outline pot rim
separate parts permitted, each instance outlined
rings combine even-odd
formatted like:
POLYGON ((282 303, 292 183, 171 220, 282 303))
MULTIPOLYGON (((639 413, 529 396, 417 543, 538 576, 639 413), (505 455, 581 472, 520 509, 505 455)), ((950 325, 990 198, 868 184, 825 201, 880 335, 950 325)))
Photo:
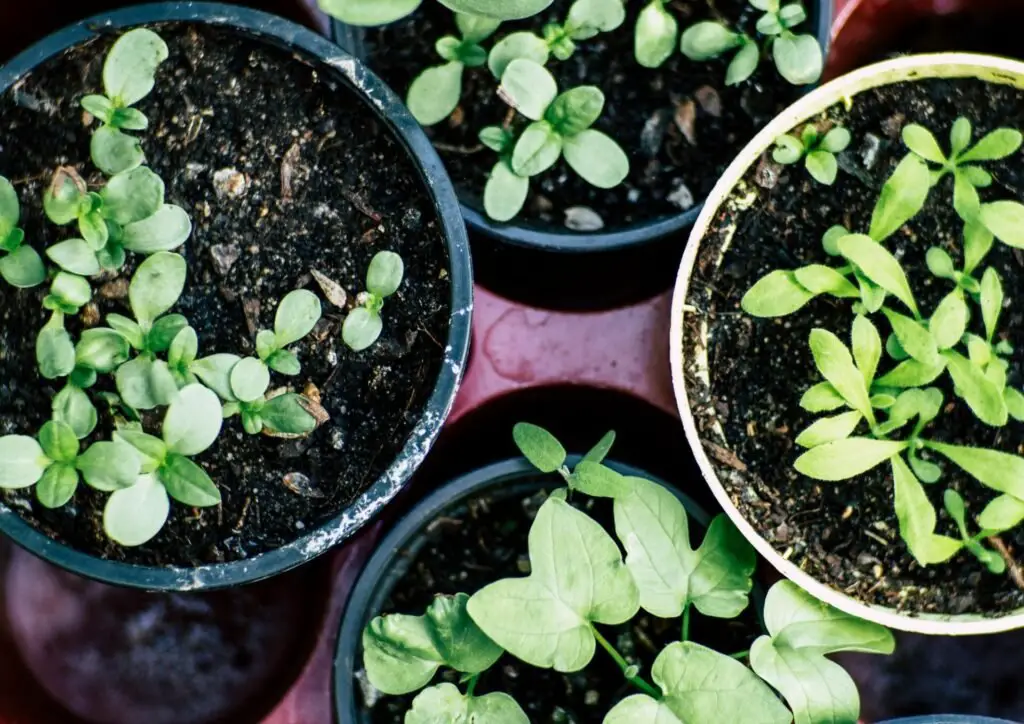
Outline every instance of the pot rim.
POLYGON ((468 241, 455 192, 438 155, 418 124, 387 86, 355 58, 307 28, 271 14, 234 5, 202 2, 163 2, 125 8, 80 21, 37 42, 0 68, 0 93, 5 92, 21 78, 42 63, 105 32, 152 23, 189 22, 232 28, 275 46, 303 53, 345 83, 388 130, 413 162, 434 205, 445 239, 451 285, 449 332, 440 373, 418 421, 395 460, 367 490, 333 518, 282 547, 246 559, 191 568, 146 566, 98 558, 59 542, 33 528, 8 506, 0 503, 0 531, 18 545, 62 568, 109 584, 160 591, 211 590, 247 584, 285 572, 311 560, 350 537, 380 511, 400 491, 431 448, 452 407, 467 360, 473 302, 472 272, 468 241))
POLYGON ((724 510, 755 549, 781 573, 815 597, 849 614, 898 630, 935 635, 976 635, 1002 632, 1024 627, 1024 607, 997 617, 985 617, 975 614, 907 614, 890 607, 864 603, 823 583, 784 558, 753 527, 740 512, 719 480, 700 439, 690 407, 684 372, 683 325, 690 278, 704 236, 722 205, 751 166, 773 145, 776 138, 826 109, 865 90, 903 81, 931 78, 974 78, 1024 88, 1024 62, 999 57, 965 53, 940 53, 902 57, 868 66, 829 82, 800 99, 763 128, 735 159, 717 183, 691 232, 678 274, 672 301, 669 354, 676 401, 688 442, 705 480, 724 510))
MULTIPOLYGON (((462 202, 460 197, 461 212, 470 230, 489 239, 522 248, 566 255, 593 254, 621 251, 663 240, 684 231, 695 223, 706 201, 702 199, 686 211, 645 221, 625 227, 617 231, 575 232, 563 228, 512 222, 503 223, 490 220, 484 213, 462 202)), ((806 5, 812 5, 816 11, 816 21, 812 29, 827 61, 831 44, 834 9, 832 0, 801 0, 806 5)), ((333 39, 343 48, 351 50, 360 57, 365 56, 365 45, 354 31, 360 30, 331 17, 333 39)))
MULTIPOLYGON (((420 536, 428 523, 453 506, 490 488, 505 485, 525 476, 538 477, 545 476, 524 458, 511 458, 479 467, 446 482, 410 508, 378 543, 375 551, 362 567, 344 605, 334 655, 331 686, 334 720, 346 724, 356 724, 358 720, 352 696, 356 654, 360 645, 366 611, 381 593, 380 584, 403 556, 408 544, 420 536)), ((689 517, 706 529, 712 516, 687 494, 658 477, 631 465, 608 459, 603 464, 624 475, 643 478, 664 486, 681 500, 689 517)), ((547 486, 537 481, 537 487, 564 487, 556 476, 547 486)), ((566 463, 571 467, 582 459, 582 455, 569 455, 566 463)), ((531 481, 522 481, 520 485, 530 485, 531 481)))

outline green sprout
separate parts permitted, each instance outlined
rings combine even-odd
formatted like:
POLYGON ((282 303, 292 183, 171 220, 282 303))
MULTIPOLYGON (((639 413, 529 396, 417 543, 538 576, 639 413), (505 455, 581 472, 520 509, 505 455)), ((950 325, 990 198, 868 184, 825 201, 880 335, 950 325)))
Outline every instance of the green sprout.
POLYGON ((651 0, 639 14, 636 26, 634 43, 636 60, 640 65, 650 68, 657 68, 664 64, 674 53, 678 45, 679 31, 678 21, 665 7, 665 0, 651 0))
POLYGON ((368 348, 376 342, 382 333, 383 325, 381 314, 385 299, 396 293, 404 278, 404 264, 402 258, 395 252, 383 251, 377 253, 372 259, 368 268, 366 281, 367 291, 357 296, 358 306, 349 313, 344 322, 342 330, 343 342, 354 351, 359 352, 368 348))
POLYGON ((46 278, 46 271, 42 260, 35 250, 24 243, 24 232, 18 225, 20 218, 20 205, 16 191, 8 179, 0 176, 0 276, 9 284, 17 288, 30 288, 41 284, 46 278))
POLYGON ((838 167, 836 156, 849 146, 851 139, 850 131, 842 127, 835 127, 822 135, 813 125, 807 125, 803 130, 799 139, 792 135, 786 134, 778 138, 772 156, 776 162, 786 165, 791 165, 803 160, 807 170, 816 181, 825 185, 832 185, 837 177, 838 167))
POLYGON ((950 134, 950 152, 948 157, 942 150, 934 135, 926 128, 917 124, 910 124, 904 127, 902 133, 903 141, 910 151, 925 161, 940 166, 931 172, 932 185, 938 184, 945 175, 952 174, 954 179, 953 207, 965 222, 976 222, 983 210, 978 190, 989 187, 993 180, 990 173, 977 164, 1006 158, 1018 150, 1022 142, 1022 134, 1015 129, 1001 128, 986 135, 975 144, 971 146, 972 126, 968 119, 961 117, 954 122, 950 134))
POLYGON ((891 632, 875 624, 861 621, 819 602, 787 580, 772 587, 764 604, 767 633, 758 638, 748 652, 722 654, 689 639, 689 623, 693 609, 710 618, 733 619, 747 609, 757 555, 724 514, 714 518, 698 548, 691 545, 687 512, 675 493, 643 478, 624 476, 601 464, 615 438, 611 432, 569 473, 563 445, 542 427, 521 423, 514 428, 514 439, 527 459, 544 473, 560 472, 571 488, 553 492, 539 510, 529 532, 530 575, 496 581, 472 594, 437 595, 423 615, 388 614, 374 618, 363 632, 363 662, 370 684, 387 695, 417 694, 406 716, 406 722, 488 721, 497 724, 528 724, 529 719, 515 699, 501 692, 476 693, 505 653, 531 666, 572 674, 591 664, 599 646, 621 670, 624 683, 634 690, 605 713, 604 724, 760 722, 774 724, 856 721, 860 712, 856 687, 848 674, 825 655, 841 651, 889 654, 895 648, 891 632), (635 661, 630 662, 598 628, 628 623, 642 611, 654 617, 677 621, 682 640, 667 645, 656 658, 648 679, 635 661), (611 499, 615 536, 568 500, 572 493, 611 499), (441 667, 457 673, 464 690, 452 682, 430 685, 441 667), (589 488, 586 479, 604 481, 596 488, 589 488))
POLYGON ((542 66, 530 60, 516 59, 505 69, 499 93, 506 102, 532 121, 515 140, 509 132, 497 127, 486 128, 481 135, 481 140, 498 153, 500 158, 490 176, 484 195, 484 204, 489 216, 499 221, 507 221, 519 213, 527 196, 530 178, 548 170, 562 157, 581 178, 602 190, 619 185, 629 173, 629 160, 622 148, 608 136, 592 127, 603 111, 605 99, 601 90, 593 86, 580 86, 559 94, 554 77, 542 66))
POLYGON ((104 95, 87 95, 81 101, 82 107, 104 123, 92 136, 91 153, 93 161, 100 170, 111 176, 136 168, 143 163, 145 157, 138 139, 123 132, 125 130, 146 130, 149 121, 142 112, 132 107, 150 93, 154 86, 157 67, 168 58, 168 49, 164 41, 154 32, 143 27, 125 33, 115 42, 106 59, 103 70, 104 95))
MULTIPOLYGON (((347 24, 358 26, 377 26, 392 23, 409 15, 419 8, 423 0, 319 0, 319 5, 324 12, 347 24)), ((530 17, 549 7, 554 0, 437 0, 444 6, 458 13, 479 16, 496 20, 514 20, 530 17)))
MULTIPOLYGON (((794 85, 803 85, 816 82, 821 76, 823 69, 823 52, 816 38, 808 34, 795 34, 792 29, 803 23, 808 16, 799 1, 782 6, 779 0, 749 0, 750 5, 765 13, 756 24, 757 32, 766 37, 776 68, 785 80, 794 85)), ((760 64, 761 52, 756 40, 745 33, 734 31, 721 23, 713 21, 702 21, 691 26, 682 34, 681 47, 683 54, 695 61, 706 61, 736 50, 727 69, 726 85, 736 85, 750 78, 760 64)))

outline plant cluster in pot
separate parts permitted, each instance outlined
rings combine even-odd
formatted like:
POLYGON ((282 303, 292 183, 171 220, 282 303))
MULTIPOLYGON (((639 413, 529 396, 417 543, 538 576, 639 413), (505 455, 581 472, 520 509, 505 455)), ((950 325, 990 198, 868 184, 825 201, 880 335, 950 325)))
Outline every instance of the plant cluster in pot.
POLYGON ((951 54, 902 58, 858 71, 814 91, 778 117, 744 150, 723 177, 696 227, 682 266, 673 306, 672 346, 674 383, 688 438, 717 497, 747 537, 782 573, 822 599, 849 613, 907 630, 954 634, 992 632, 1020 626, 1024 597, 1020 552, 1024 546, 1024 460, 1021 456, 1021 317, 1016 296, 1024 235, 1021 139, 1022 64, 985 56, 951 54), (838 168, 836 183, 826 187, 816 179, 821 168, 838 168), (849 149, 838 154, 830 144, 838 137, 849 149))
POLYGON ((78 573, 135 587, 194 590, 253 581, 305 562, 351 534, 398 491, 429 449, 451 404, 466 350, 471 299, 468 251, 451 190, 427 141, 396 100, 352 59, 312 33, 272 16, 228 6, 172 3, 122 11, 102 19, 111 32, 96 36, 89 21, 50 38, 11 62, 3 70, 0 169, 0 344, 0 489, 0 527, 18 543, 78 573))
POLYGON ((719 173, 754 132, 820 77, 831 12, 831 2, 781 3, 777 0, 683 0, 634 3, 621 0, 440 0, 379 3, 374 0, 321 0, 321 7, 345 23, 338 41, 366 58, 367 63, 406 98, 411 111, 425 127, 455 180, 470 230, 512 245, 562 252, 603 252, 662 240, 691 225, 719 173))
POLYGON ((526 459, 495 464, 449 483, 421 502, 389 533, 357 582, 344 616, 335 665, 337 721, 417 724, 481 721, 503 724, 574 722, 696 724, 857 722, 859 707, 858 691, 849 675, 825 655, 843 650, 885 654, 893 652, 893 637, 886 628, 848 616, 813 599, 787 580, 750 599, 756 555, 723 514, 712 520, 687 497, 629 467, 603 462, 615 439, 610 432, 585 456, 568 457, 560 442, 537 425, 518 424, 513 435, 526 459), (699 547, 691 542, 691 521, 704 530, 699 547), (758 618, 763 603, 764 632, 758 618))

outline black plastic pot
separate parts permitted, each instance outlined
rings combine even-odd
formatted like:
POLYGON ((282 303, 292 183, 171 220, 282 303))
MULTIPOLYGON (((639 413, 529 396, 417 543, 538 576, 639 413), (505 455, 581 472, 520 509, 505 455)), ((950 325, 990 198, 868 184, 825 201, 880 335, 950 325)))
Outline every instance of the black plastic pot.
POLYGON ((431 196, 446 238, 452 294, 449 336, 440 373, 419 422, 392 464, 357 500, 331 520, 288 545, 249 559, 188 569, 148 567, 103 560, 72 549, 33 529, 15 512, 0 503, 0 531, 34 554, 75 573, 116 585, 155 590, 209 590, 246 584, 273 576, 307 562, 349 538, 385 506, 400 491, 431 448, 451 408, 468 354, 472 302, 472 270, 467 238, 455 192, 432 145, 399 99, 357 60, 312 31, 276 16, 232 5, 195 2, 167 2, 129 8, 77 23, 39 42, 0 68, 0 93, 4 93, 40 63, 100 34, 114 32, 149 23, 187 22, 226 26, 318 62, 318 72, 347 85, 382 122, 413 160, 419 170, 424 187, 431 196))
MULTIPOLYGON (((336 722, 340 724, 366 724, 367 718, 362 715, 353 689, 354 673, 360 666, 362 632, 369 621, 380 613, 391 592, 400 581, 418 552, 429 541, 425 529, 439 517, 470 499, 490 491, 497 497, 507 498, 558 486, 557 478, 540 473, 523 458, 508 460, 477 469, 438 488, 409 511, 380 542, 375 553, 366 564, 353 589, 344 611, 335 655, 333 693, 336 722)), ((682 501, 690 518, 703 529, 710 523, 710 515, 688 496, 669 485, 632 466, 606 461, 606 465, 626 475, 648 478, 666 486, 682 501)), ((580 460, 580 456, 570 456, 570 467, 580 460)), ((762 595, 755 590, 755 600, 762 595)))
POLYGON ((926 716, 921 716, 881 722, 878 724, 1016 724, 1008 720, 969 715, 928 715, 926 716))

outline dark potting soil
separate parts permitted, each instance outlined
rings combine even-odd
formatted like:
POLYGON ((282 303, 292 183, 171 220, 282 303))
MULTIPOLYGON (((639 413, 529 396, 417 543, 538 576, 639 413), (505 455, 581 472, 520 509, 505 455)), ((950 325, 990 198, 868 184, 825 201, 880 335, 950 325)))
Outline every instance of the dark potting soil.
MULTIPOLYGON (((566 209, 583 206, 599 213, 608 229, 619 228, 679 213, 705 198, 725 167, 758 130, 801 93, 781 78, 767 59, 753 79, 739 86, 725 86, 727 59, 695 63, 678 52, 658 70, 639 66, 634 57, 634 27, 643 3, 628 3, 628 19, 618 30, 578 43, 576 53, 567 61, 550 60, 548 64, 563 91, 581 85, 596 85, 606 94, 604 114, 594 127, 613 137, 629 155, 632 170, 622 186, 602 191, 584 182, 563 161, 534 180, 521 220, 563 228, 566 209)), ((498 157, 480 144, 477 135, 482 128, 512 121, 517 130, 530 121, 509 115, 510 108, 496 94, 498 83, 486 66, 465 69, 461 104, 450 119, 428 129, 465 203, 481 210, 484 185, 498 157)), ((442 35, 458 34, 452 13, 437 3, 426 3, 406 20, 367 32, 368 64, 404 98, 414 78, 425 68, 442 63, 433 46, 442 35)), ((666 4, 684 29, 700 20, 721 19, 753 35, 758 13, 744 0, 675 0, 666 4)), ((572 0, 556 0, 550 9, 528 20, 506 23, 482 45, 489 50, 495 42, 513 32, 527 30, 540 34, 547 23, 564 21, 572 0)))
MULTIPOLYGON (((548 492, 520 486, 512 497, 485 495, 456 506, 428 526, 429 541, 407 561, 408 568, 391 593, 382 613, 407 613, 421 616, 436 594, 473 593, 498 579, 529 575, 528 534, 533 520, 548 492)), ((600 724, 614 703, 637 691, 625 682, 621 670, 600 647, 585 670, 570 674, 534 668, 507 654, 479 678, 477 694, 503 691, 517 700, 532 722, 543 723, 600 724)), ((668 644, 681 639, 681 621, 655 618, 641 611, 631 622, 618 626, 601 626, 602 634, 632 663, 641 664, 641 675, 650 682, 650 671, 657 654, 668 644)), ((746 650, 761 632, 754 608, 750 607, 735 620, 709 619, 694 611, 691 617, 690 639, 726 654, 746 650)), ((400 697, 384 696, 375 702, 364 698, 364 705, 372 709, 365 721, 375 724, 401 724, 416 694, 400 697)), ((611 501, 586 498, 575 503, 613 532, 611 501)), ((442 670, 433 681, 458 684, 458 675, 442 670)), ((704 533, 691 516, 691 543, 696 546, 704 533)), ((366 675, 357 671, 357 679, 366 675)))
MULTIPOLYGON (((741 296, 768 271, 829 262, 819 239, 836 223, 857 231, 866 230, 882 184, 907 152, 900 139, 901 127, 914 121, 932 129, 945 148, 952 123, 962 113, 975 125, 975 139, 997 127, 1024 128, 1022 92, 973 80, 926 80, 889 86, 855 95, 849 112, 839 104, 823 116, 822 128, 839 121, 851 131, 854 141, 839 161, 842 169, 834 187, 814 183, 802 167, 778 167, 766 155, 749 172, 735 198, 748 193, 757 195, 750 212, 726 210, 718 215, 696 261, 689 302, 704 314, 690 316, 685 329, 687 350, 694 349, 699 315, 709 325, 710 390, 688 370, 691 405, 710 456, 735 504, 774 548, 812 576, 863 601, 917 613, 994 615, 1024 606, 1024 593, 1005 575, 991 574, 966 552, 945 564, 922 567, 912 559, 898 533, 889 467, 885 465, 847 482, 823 483, 798 475, 791 466, 801 451, 792 441, 818 416, 807 413, 797 404, 804 391, 821 380, 807 343, 811 328, 824 327, 848 341, 853 317, 849 303, 821 297, 794 314, 777 319, 757 320, 740 311, 741 296), (721 247, 734 223, 737 230, 718 268, 721 247), (716 421, 724 426, 724 438, 712 428, 716 421)), ((901 261, 924 313, 929 314, 951 287, 928 272, 924 259, 929 246, 943 246, 962 269, 962 223, 952 210, 952 181, 946 178, 930 195, 924 211, 885 242, 901 261)), ((1012 420, 1001 429, 979 423, 944 374, 934 384, 943 390, 947 406, 925 433, 933 440, 1024 453, 1024 426, 1012 420)), ((996 241, 983 266, 993 266, 1002 277, 1008 301, 1000 319, 999 337, 1010 341, 1017 351, 1010 361, 1008 383, 1019 388, 1024 384, 1024 313, 1015 294, 1024 275, 1024 254, 996 241)), ((942 459, 943 480, 924 488, 939 514, 938 532, 960 538, 941 503, 943 491, 952 486, 965 496, 972 519, 996 494, 942 459)), ((986 166, 996 178, 982 199, 1024 199, 1024 166, 1020 155, 986 166)), ((1018 560, 1024 563, 1024 528, 1001 536, 1018 560)), ((885 338, 890 329, 881 315, 872 316, 885 338)), ((972 313, 972 330, 979 331, 980 314, 972 313)), ((886 355, 881 372, 893 365, 886 355)))
MULTIPOLYGON (((440 368, 449 312, 448 261, 437 217, 411 160, 351 90, 291 53, 227 30, 173 23, 156 28, 170 45, 170 59, 159 68, 155 91, 138 105, 150 120, 150 129, 140 135, 150 166, 165 180, 167 202, 182 205, 193 218, 194 232, 181 252, 189 263, 185 294, 174 310, 184 314, 199 334, 201 355, 223 352, 253 355, 256 330, 272 327, 278 300, 297 287, 320 291, 309 273, 315 269, 344 286, 351 300, 362 290, 369 261, 378 250, 398 251, 406 261, 406 281, 384 309, 385 331, 380 341, 366 352, 353 354, 339 339, 345 312, 324 301, 325 316, 312 335, 294 347, 303 364, 302 376, 289 380, 275 375, 271 387, 316 388, 331 419, 306 440, 286 442, 244 434, 238 417, 226 422, 218 443, 196 459, 219 485, 224 502, 216 508, 193 509, 174 503, 168 525, 151 543, 134 550, 113 545, 102 532, 102 508, 107 497, 83 485, 69 505, 52 512, 37 505, 30 490, 3 493, 2 500, 44 533, 91 554, 143 564, 188 566, 241 559, 287 544, 341 511, 389 466, 418 418, 440 368)), ((100 89, 103 59, 114 38, 103 37, 47 62, 0 99, 0 172, 14 182, 20 196, 26 240, 39 250, 77 234, 73 226, 57 228, 43 216, 41 196, 56 165, 73 165, 94 185, 102 180, 89 161, 89 137, 95 127, 77 105, 81 95, 100 89)), ((45 319, 40 303, 46 287, 21 292, 0 284, 0 434, 34 434, 49 417, 51 399, 61 385, 40 379, 35 366, 34 340, 45 319)), ((120 276, 98 280, 93 323, 110 312, 129 314, 126 286, 138 258, 131 256, 120 276)), ((111 417, 101 411, 102 421, 91 441, 111 433, 111 417)))

